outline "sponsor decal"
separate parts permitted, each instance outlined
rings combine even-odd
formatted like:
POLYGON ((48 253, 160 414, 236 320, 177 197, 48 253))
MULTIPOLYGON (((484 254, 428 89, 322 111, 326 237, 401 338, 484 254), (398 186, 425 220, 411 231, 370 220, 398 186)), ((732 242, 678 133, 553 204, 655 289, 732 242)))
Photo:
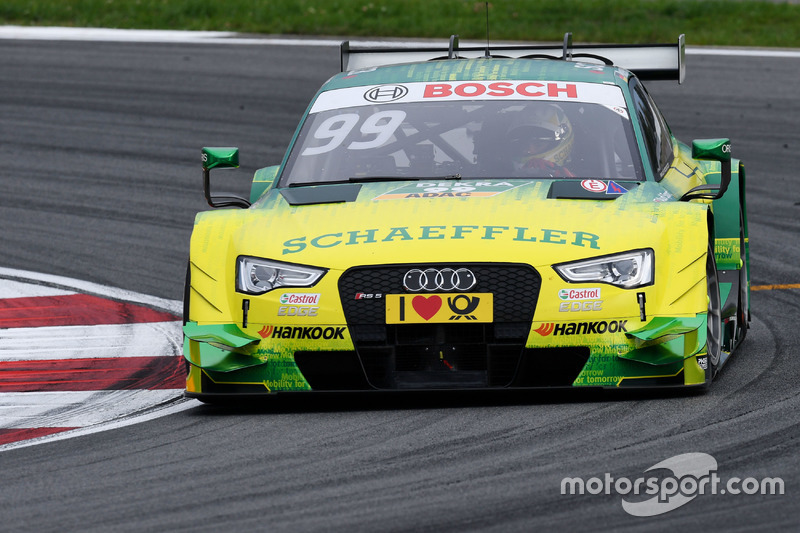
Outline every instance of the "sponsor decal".
POLYGON ((578 99, 578 89, 576 83, 550 82, 465 82, 456 84, 446 83, 426 84, 422 98, 437 98, 455 96, 470 98, 483 96, 488 97, 519 97, 530 98, 545 97, 563 99, 578 99))
POLYGON ((626 109, 622 107, 616 106, 611 106, 610 109, 619 115, 626 119, 628 119, 628 114, 626 109))
MULTIPOLYGON (((442 300, 440 296, 434 295, 429 297, 421 296, 412 297, 411 301, 413 310, 426 321, 431 320, 441 308, 442 304, 442 300)), ((405 303, 405 297, 400 297, 401 305, 405 303)), ((404 307, 401 311, 405 311, 404 307)))
POLYGON ((520 183, 481 181, 460 181, 458 182, 423 182, 398 188, 382 194, 374 198, 373 201, 386 200, 409 199, 444 198, 491 197, 531 183, 530 181, 524 181, 520 183))
POLYGON ((543 336, 548 336, 553 332, 555 325, 554 323, 543 323, 540 327, 534 330, 536 332, 543 336))
POLYGON ((376 103, 392 102, 402 98, 408 94, 408 88, 402 85, 385 85, 372 88, 364 93, 364 99, 371 102, 376 103))
POLYGON ((454 297, 447 297, 448 306, 451 312, 454 313, 450 318, 450 320, 459 320, 460 318, 464 318, 468 320, 477 320, 476 316, 472 314, 477 308, 480 302, 480 297, 476 296, 472 297, 464 294, 461 294, 454 297))
POLYGON ((406 226, 386 228, 374 228, 357 231, 341 231, 322 234, 311 237, 303 236, 286 240, 283 245, 282 255, 301 252, 308 247, 324 249, 342 246, 377 244, 400 241, 451 240, 498 240, 516 242, 535 242, 562 245, 568 245, 594 249, 600 249, 599 236, 590 232, 562 230, 558 229, 483 225, 431 225, 429 226, 406 226))
POLYGON ((355 294, 355 300, 380 299, 383 297, 383 293, 364 293, 360 292, 355 294))
POLYGON ((285 293, 280 296, 280 304, 290 304, 279 307, 277 315, 282 316, 314 317, 318 315, 319 308, 316 304, 320 302, 321 294, 293 293, 285 293))
POLYGON ((573 312, 596 311, 601 311, 603 302, 602 300, 597 300, 593 301, 584 301, 562 302, 559 306, 559 312, 573 312))
POLYGON ((556 324, 552 323, 544 323, 534 330, 537 333, 542 336, 549 336, 551 333, 554 336, 566 336, 586 334, 599 334, 623 332, 627 332, 626 324, 628 320, 614 320, 612 321, 603 321, 581 322, 556 324))
POLYGON ((593 300, 601 298, 601 288, 597 287, 597 288, 567 289, 560 289, 558 292, 559 299, 567 301, 578 300, 593 300))
POLYGON ((353 87, 330 90, 322 92, 313 103, 310 114, 334 110, 344 111, 352 107, 363 106, 366 100, 376 105, 396 105, 395 102, 408 103, 450 101, 527 101, 534 99, 548 101, 574 101, 598 104, 610 108, 614 107, 625 108, 626 104, 620 87, 606 84, 583 82, 570 82, 551 80, 513 80, 505 81, 465 80, 452 82, 412 82, 400 84, 374 86, 365 91, 365 87, 353 87))
POLYGON ((653 198, 653 202, 659 203, 664 202, 672 201, 676 199, 667 191, 663 191, 657 195, 653 198))
POLYGON ((265 326, 258 332, 262 338, 285 339, 309 339, 314 340, 323 339, 327 340, 338 339, 343 339, 343 333, 346 328, 345 326, 338 327, 302 326, 265 326))
POLYGON ((715 256, 717 261, 727 263, 740 261, 741 256, 740 241, 737 237, 736 239, 715 239, 715 256))
POLYGON ((608 183, 606 194, 609 195, 617 195, 624 194, 629 191, 611 179, 608 183))
POLYGON ((292 293, 285 293, 280 296, 280 303, 287 305, 315 305, 319 304, 321 294, 292 293))
POLYGON ((702 370, 707 370, 708 368, 708 360, 707 356, 699 356, 695 358, 699 366, 702 370))
POLYGON ((429 268, 425 270, 417 269, 410 269, 403 277, 403 287, 410 292, 429 291, 465 291, 474 287, 477 282, 476 278, 472 271, 466 268, 461 268, 457 269, 447 268, 441 269, 429 268))
POLYGON ((607 185, 605 181, 594 179, 586 179, 581 181, 581 187, 590 192, 601 193, 605 192, 607 189, 607 185))
POLYGON ((304 316, 313 317, 318 315, 319 307, 301 306, 281 306, 278 312, 278 316, 304 316))
POLYGON ((491 322, 493 318, 493 295, 489 293, 464 293, 456 295, 449 294, 411 295, 387 295, 386 304, 386 323, 391 324, 416 323, 443 323, 463 320, 484 323, 491 322))

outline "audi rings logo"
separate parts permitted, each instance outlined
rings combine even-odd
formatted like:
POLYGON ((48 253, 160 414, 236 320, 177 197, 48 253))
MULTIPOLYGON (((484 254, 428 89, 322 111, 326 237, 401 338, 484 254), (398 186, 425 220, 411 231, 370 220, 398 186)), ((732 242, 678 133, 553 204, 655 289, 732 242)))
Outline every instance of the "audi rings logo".
POLYGON ((424 270, 418 269, 409 270, 405 275, 403 279, 403 284, 404 288, 411 292, 428 291, 465 291, 474 287, 477 281, 472 271, 465 268, 454 269, 450 268, 437 269, 433 268, 429 268, 424 270))
POLYGON ((364 98, 369 101, 378 103, 395 101, 400 99, 408 93, 408 89, 404 86, 400 85, 385 85, 372 88, 364 93, 364 98))

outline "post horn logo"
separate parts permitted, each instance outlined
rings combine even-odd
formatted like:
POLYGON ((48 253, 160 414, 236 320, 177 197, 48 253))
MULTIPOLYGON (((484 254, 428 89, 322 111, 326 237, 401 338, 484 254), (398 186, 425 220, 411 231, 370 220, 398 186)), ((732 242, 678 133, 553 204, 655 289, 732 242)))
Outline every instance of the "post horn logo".
POLYGON ((471 314, 479 306, 480 298, 476 296, 471 298, 463 294, 454 297, 450 297, 447 299, 449 308, 455 314, 449 318, 452 320, 458 320, 463 317, 467 320, 476 320, 477 318, 471 314), (463 299, 466 302, 462 309, 459 306, 459 301, 463 299))

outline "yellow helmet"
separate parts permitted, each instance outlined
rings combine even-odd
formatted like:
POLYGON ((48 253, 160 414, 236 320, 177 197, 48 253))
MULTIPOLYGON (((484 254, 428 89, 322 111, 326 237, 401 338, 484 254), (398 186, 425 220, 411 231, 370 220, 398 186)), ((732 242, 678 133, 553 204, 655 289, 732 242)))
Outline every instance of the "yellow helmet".
POLYGON ((574 133, 570 122, 566 115, 560 107, 554 104, 538 104, 520 112, 521 117, 509 130, 507 136, 508 145, 515 170, 521 170, 534 160, 547 160, 559 166, 564 166, 570 156, 574 141, 574 133))

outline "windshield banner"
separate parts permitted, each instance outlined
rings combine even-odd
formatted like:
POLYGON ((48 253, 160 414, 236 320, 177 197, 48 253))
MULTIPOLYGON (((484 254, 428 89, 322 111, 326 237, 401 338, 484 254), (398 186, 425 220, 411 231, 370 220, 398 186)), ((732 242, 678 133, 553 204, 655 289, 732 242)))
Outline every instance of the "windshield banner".
POLYGON ((609 108, 626 108, 622 90, 614 85, 580 82, 552 81, 482 81, 420 82, 337 89, 325 92, 319 95, 310 112, 315 113, 329 110, 378 104, 448 101, 477 101, 522 100, 567 101, 599 104, 609 108))

